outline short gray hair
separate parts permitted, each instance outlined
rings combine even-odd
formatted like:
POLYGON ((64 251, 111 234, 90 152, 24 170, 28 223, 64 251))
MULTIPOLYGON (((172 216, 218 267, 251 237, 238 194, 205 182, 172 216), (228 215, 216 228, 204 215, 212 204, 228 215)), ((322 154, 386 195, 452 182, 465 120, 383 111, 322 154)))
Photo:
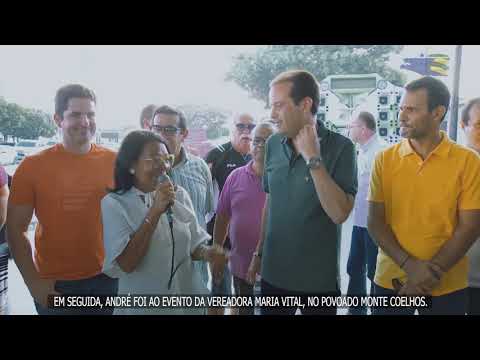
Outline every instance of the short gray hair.
POLYGON ((466 104, 466 105, 463 110, 462 113, 461 119, 465 125, 468 125, 470 120, 470 111, 473 107, 480 106, 480 97, 472 99, 466 104))
POLYGON ((276 129, 274 125, 269 121, 263 121, 256 126, 255 131, 256 131, 259 129, 267 129, 274 133, 276 132, 276 129))

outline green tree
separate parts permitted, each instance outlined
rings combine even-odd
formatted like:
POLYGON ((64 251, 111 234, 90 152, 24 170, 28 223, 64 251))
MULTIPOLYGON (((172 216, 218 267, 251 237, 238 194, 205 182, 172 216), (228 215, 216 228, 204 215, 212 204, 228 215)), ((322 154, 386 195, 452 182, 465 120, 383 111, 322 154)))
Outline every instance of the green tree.
POLYGON ((39 110, 24 108, 18 104, 6 102, 5 100, 0 98, 0 132, 4 136, 4 141, 8 141, 8 137, 31 139, 36 139, 40 136, 47 137, 52 137, 55 133, 55 126, 51 118, 51 116, 39 110))
POLYGON ((27 135, 31 138, 36 139, 41 136, 44 137, 52 137, 55 133, 56 128, 54 124, 49 115, 39 110, 27 109, 25 112, 26 116, 25 127, 27 131, 27 135))
POLYGON ((16 104, 9 103, 4 100, 0 102, 0 131, 3 135, 5 141, 7 141, 8 137, 12 137, 14 138, 18 137, 21 132, 20 130, 25 120, 23 108, 16 104))
POLYGON ((405 75, 398 71, 389 67, 387 63, 391 54, 400 52, 404 46, 390 45, 272 45, 261 48, 254 54, 240 54, 234 57, 232 66, 226 77, 227 81, 233 81, 248 92, 251 96, 268 104, 269 83, 281 72, 294 69, 303 69, 311 72, 320 81, 330 75, 377 73, 396 85, 401 86, 405 83, 406 79, 405 75))
POLYGON ((178 106, 178 109, 182 111, 186 119, 188 128, 201 128, 206 130, 207 136, 210 139, 214 139, 220 137, 225 131, 221 129, 226 125, 228 117, 231 115, 228 111, 206 105, 194 105, 189 104, 178 106))

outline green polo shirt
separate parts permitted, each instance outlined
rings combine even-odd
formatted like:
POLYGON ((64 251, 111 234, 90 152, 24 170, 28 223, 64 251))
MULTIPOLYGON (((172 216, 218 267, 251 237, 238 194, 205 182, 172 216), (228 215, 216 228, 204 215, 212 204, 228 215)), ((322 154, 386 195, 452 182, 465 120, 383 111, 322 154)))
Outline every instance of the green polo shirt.
MULTIPOLYGON (((270 137, 266 145, 265 166, 263 185, 265 192, 269 194, 269 213, 263 251, 261 273, 262 278, 273 286, 283 289, 318 294, 337 291, 339 272, 338 266, 340 249, 341 225, 336 225, 328 216, 322 207, 315 189, 314 182, 304 160, 300 154, 295 155, 290 140, 280 133, 270 137)), ((355 147, 349 139, 325 128, 322 122, 317 121, 317 134, 320 139, 321 154, 327 171, 339 187, 349 194, 355 196, 357 189, 357 173, 355 147)))

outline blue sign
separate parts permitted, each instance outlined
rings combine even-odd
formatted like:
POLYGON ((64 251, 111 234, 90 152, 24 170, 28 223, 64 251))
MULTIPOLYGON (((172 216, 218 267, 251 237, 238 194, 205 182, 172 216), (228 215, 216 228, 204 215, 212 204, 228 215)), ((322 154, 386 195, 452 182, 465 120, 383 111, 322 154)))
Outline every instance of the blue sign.
POLYGON ((433 54, 426 57, 423 56, 415 58, 404 58, 404 64, 401 65, 400 68, 412 71, 424 76, 448 76, 448 68, 449 56, 442 54, 433 54))

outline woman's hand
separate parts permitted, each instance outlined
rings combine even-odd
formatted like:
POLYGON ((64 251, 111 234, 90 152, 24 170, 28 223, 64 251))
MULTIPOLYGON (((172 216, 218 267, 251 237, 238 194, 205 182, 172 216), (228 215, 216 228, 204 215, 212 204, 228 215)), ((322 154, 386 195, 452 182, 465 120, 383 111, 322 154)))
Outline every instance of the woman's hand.
POLYGON ((174 185, 170 181, 166 181, 159 184, 156 189, 154 195, 154 199, 153 204, 151 209, 159 215, 163 214, 170 205, 174 203, 175 199, 175 194, 174 185))

